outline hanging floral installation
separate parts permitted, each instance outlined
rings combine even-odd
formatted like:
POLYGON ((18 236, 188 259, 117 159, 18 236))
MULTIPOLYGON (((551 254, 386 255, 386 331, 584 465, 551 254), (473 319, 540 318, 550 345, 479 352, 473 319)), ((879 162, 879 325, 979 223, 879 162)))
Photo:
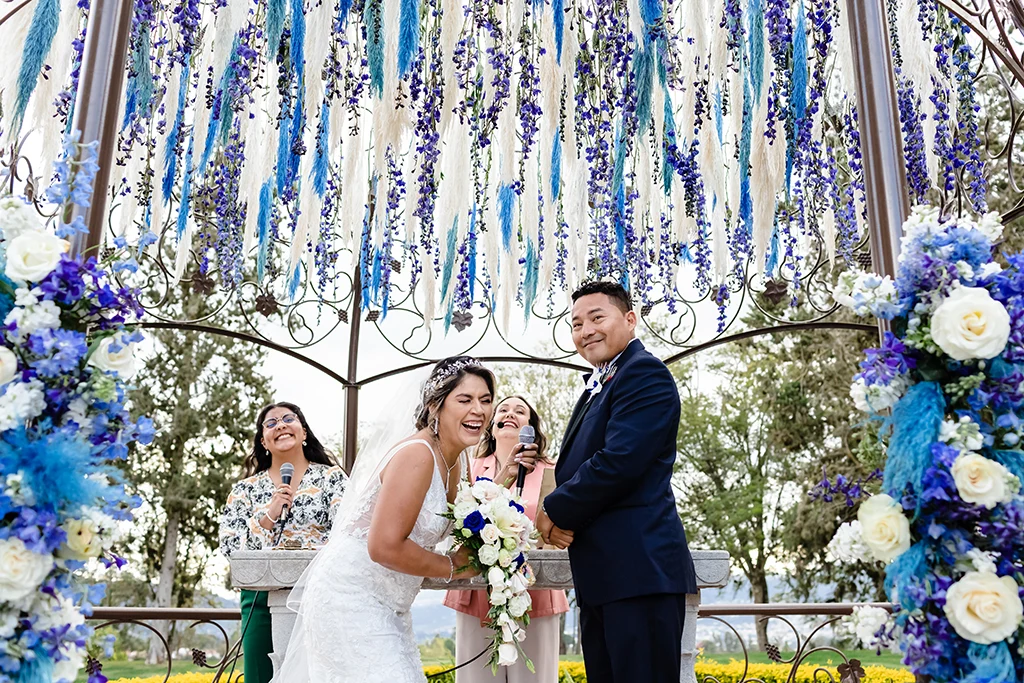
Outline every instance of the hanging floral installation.
MULTIPOLYGON (((363 305, 386 313, 395 292, 412 290, 423 317, 447 320, 482 300, 507 322, 512 310, 558 299, 587 277, 618 278, 645 304, 696 291, 724 305, 731 292, 755 275, 784 279, 794 300, 800 295, 808 259, 848 260, 865 237, 864 196, 846 0, 135 0, 118 151, 116 233, 153 255, 164 241, 177 250, 176 276, 181 278, 193 252, 204 274, 215 268, 229 289, 251 273, 289 299, 308 287, 328 293, 340 273, 359 273, 363 305)), ((965 186, 975 210, 984 211, 986 195, 971 67, 974 54, 963 26, 929 0, 893 0, 891 16, 908 175, 915 202, 965 186)), ((3 108, 11 139, 31 121, 45 130, 70 122, 88 0, 34 0, 35 12, 22 11, 0 28, 4 44, 26 44, 18 69, 0 74, 3 108)))

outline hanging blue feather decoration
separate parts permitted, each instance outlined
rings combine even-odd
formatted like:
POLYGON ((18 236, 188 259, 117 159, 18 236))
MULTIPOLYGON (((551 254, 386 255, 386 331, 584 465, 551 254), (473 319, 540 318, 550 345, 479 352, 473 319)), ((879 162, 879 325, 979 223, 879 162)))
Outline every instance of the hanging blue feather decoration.
POLYGON ((335 30, 338 31, 342 30, 347 26, 349 13, 352 5, 352 0, 340 0, 335 30))
POLYGON ((131 76, 126 87, 125 110, 121 126, 122 132, 127 125, 136 109, 137 99, 137 89, 136 76, 131 76))
MULTIPOLYGON (((361 306, 363 310, 369 309, 371 302, 371 292, 370 288, 371 274, 371 263, 370 252, 372 247, 369 203, 365 207, 360 247, 360 257, 359 264, 362 289, 361 306)), ((376 175, 372 178, 370 194, 376 195, 378 179, 376 175)))
POLYGON ((168 136, 165 161, 164 175, 162 185, 162 194, 165 202, 170 202, 172 195, 178 159, 177 151, 179 138, 182 131, 184 110, 187 99, 188 88, 190 76, 190 65, 187 61, 182 68, 179 83, 179 92, 176 112, 173 126, 168 136))
POLYGON ((374 248, 370 285, 372 296, 372 301, 379 305, 382 279, 383 273, 382 269, 383 259, 383 253, 381 249, 374 248))
POLYGON ((555 132, 551 161, 551 175, 550 179, 551 189, 551 195, 554 202, 558 198, 560 191, 561 160, 562 154, 561 131, 560 129, 555 132))
POLYGON ((624 261, 625 249, 625 190, 624 186, 620 184, 616 194, 616 208, 614 221, 616 240, 616 251, 618 262, 624 273, 626 270, 624 261))
POLYGON ((612 179, 612 196, 618 195, 623 183, 625 159, 625 146, 623 138, 623 130, 620 122, 616 134, 615 162, 612 179))
POLYGON ((306 34, 306 26, 303 0, 291 0, 290 54, 290 60, 297 77, 297 81, 301 93, 304 81, 304 54, 306 34))
POLYGON ((644 24, 649 30, 655 26, 661 18, 662 14, 661 4, 660 0, 640 0, 640 6, 641 14, 644 24))
MULTIPOLYGON (((798 8, 796 25, 793 36, 793 47, 790 107, 790 122, 794 125, 798 124, 805 116, 807 102, 808 70, 807 51, 808 46, 807 39, 806 14, 802 0, 798 8)), ((795 135, 787 139, 786 185, 790 188, 794 154, 795 135)))
POLYGON ((539 271, 537 254, 532 240, 527 240, 523 286, 524 308, 524 320, 527 327, 532 316, 532 307, 536 298, 539 282, 539 271))
POLYGON ((923 606, 914 599, 918 596, 927 596, 928 592, 912 589, 920 584, 929 573, 925 541, 918 541, 906 551, 900 555, 886 568, 884 586, 887 595, 892 602, 899 602, 901 608, 902 620, 906 620, 906 615, 923 606))
POLYGON ((634 50, 634 77, 636 85, 636 112, 638 127, 638 136, 643 136, 651 122, 652 95, 654 56, 655 50, 654 45, 647 39, 643 47, 639 46, 634 50))
POLYGON ((296 263, 289 277, 287 283, 287 296, 289 301, 294 301, 296 296, 301 278, 301 263, 296 263))
MULTIPOLYGON (((221 80, 221 89, 222 95, 219 113, 220 124, 218 134, 221 144, 226 145, 229 139, 234 115, 231 82, 234 78, 235 60, 231 58, 221 80)), ((234 56, 240 45, 240 38, 236 35, 230 55, 234 56)))
POLYGON ((459 218, 457 215, 446 235, 446 249, 444 259, 441 294, 442 300, 448 296, 455 264, 457 244, 457 229, 459 218))
POLYGON ((753 108, 751 98, 751 88, 748 81, 744 80, 743 93, 744 97, 744 105, 740 147, 739 169, 741 173, 739 214, 741 225, 748 236, 752 234, 753 211, 750 187, 750 159, 752 139, 753 108))
MULTIPOLYGON (((665 123, 664 138, 664 147, 662 151, 662 174, 663 192, 667 195, 671 194, 672 181, 674 170, 670 161, 668 152, 669 146, 677 144, 677 137, 675 128, 675 124, 671 101, 667 84, 663 82, 662 87, 664 91, 664 119, 665 123)), ((679 201, 683 201, 680 197, 679 201)))
POLYGON ((285 21, 285 0, 267 0, 266 21, 267 43, 267 59, 271 61, 275 60, 279 49, 285 21))
POLYGON ((17 83, 16 96, 11 128, 15 138, 20 130, 28 103, 36 86, 59 25, 59 15, 60 5, 59 0, 38 0, 25 40, 17 83))
POLYGON ((720 84, 718 83, 713 100, 713 105, 717 136, 720 143, 724 143, 723 138, 723 128, 724 124, 723 117, 723 95, 720 84))
POLYGON ((142 116, 149 117, 155 88, 150 63, 150 31, 148 24, 141 28, 139 38, 131 54, 132 74, 129 80, 126 91, 126 106, 121 128, 124 129, 138 109, 138 104, 142 103, 144 110, 142 116))
POLYGON ((269 229, 271 213, 272 187, 272 180, 266 180, 261 187, 259 195, 259 204, 257 220, 258 238, 257 277, 258 281, 262 282, 265 273, 270 243, 270 233, 269 229))
POLYGON ((689 243, 684 243, 681 245, 679 259, 684 263, 692 264, 695 263, 690 247, 689 243))
MULTIPOLYGON (((6 431, 0 441, 0 472, 22 472, 26 483, 35 494, 37 508, 77 510, 84 506, 91 506, 108 491, 108 486, 99 480, 82 476, 87 472, 95 469, 92 445, 86 440, 79 440, 62 431, 54 432, 40 439, 32 439, 23 427, 6 431)), ((104 469, 108 474, 113 474, 113 469, 104 469)))
POLYGON ((328 171, 327 149, 329 144, 330 112, 330 99, 325 97, 321 109, 320 118, 313 169, 313 187, 318 196, 322 198, 325 196, 328 171))
MULTIPOLYGON (((564 27, 565 15, 564 0, 551 0, 553 20, 554 33, 556 48, 556 61, 560 66, 564 39, 564 27)), ((576 65, 569 65, 574 68, 576 65)))
POLYGON ((765 58, 764 49, 764 33, 765 27, 764 6, 765 0, 753 0, 749 12, 749 59, 750 81, 753 88, 754 102, 761 102, 763 86, 764 62, 765 58))
POLYGON ((1005 640, 996 644, 988 645, 972 642, 968 648, 967 658, 974 667, 973 671, 962 679, 962 683, 1016 683, 1017 679, 1013 659, 1006 641, 1005 640))
POLYGON ((515 199, 515 192, 510 184, 501 184, 498 193, 498 202, 499 222, 501 230, 503 248, 507 252, 511 251, 511 245, 513 229, 513 210, 515 199))
POLYGON ((912 485, 916 492, 921 493, 921 480, 925 471, 932 463, 931 445, 937 441, 940 427, 944 417, 945 403, 941 388, 936 382, 922 382, 911 387, 893 408, 892 415, 885 421, 894 428, 889 444, 883 483, 883 490, 899 500, 908 485, 912 485))
POLYGON ((773 230, 771 240, 771 247, 765 264, 765 268, 764 272, 766 276, 771 275, 777 267, 779 262, 779 239, 778 222, 773 223, 773 230))
POLYGON ((454 311, 454 297, 449 302, 445 313, 444 322, 444 329, 446 336, 450 330, 452 322, 454 311))
POLYGON ((194 137, 190 136, 188 148, 185 157, 185 168, 183 176, 179 207, 176 226, 176 233, 180 249, 181 247, 180 243, 186 231, 188 215, 190 210, 191 192, 191 186, 193 171, 193 155, 194 137))
POLYGON ((364 9, 364 20, 366 39, 368 69, 371 81, 371 91, 375 92, 378 98, 382 96, 383 92, 384 58, 384 41, 385 37, 382 33, 381 0, 367 0, 364 9))
POLYGON ((399 77, 404 77, 410 70, 419 50, 420 32, 419 0, 401 0, 398 57, 399 77))
POLYGON ((289 185, 288 179, 291 151, 290 136, 292 121, 295 115, 295 109, 286 109, 287 101, 282 101, 282 114, 279 120, 278 143, 276 167, 276 189, 279 196, 284 194, 285 188, 289 185))
POLYGON ((1024 453, 1019 451, 997 450, 990 451, 990 457, 1000 463, 1005 467, 1015 476, 1024 483, 1024 453))

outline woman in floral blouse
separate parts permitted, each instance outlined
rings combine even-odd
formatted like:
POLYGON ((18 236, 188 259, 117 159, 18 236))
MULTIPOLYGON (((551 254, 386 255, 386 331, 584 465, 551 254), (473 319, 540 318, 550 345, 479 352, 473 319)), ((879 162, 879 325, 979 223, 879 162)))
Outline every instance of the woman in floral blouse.
MULTIPOLYGON (((337 508, 345 487, 346 475, 311 431, 299 407, 291 403, 279 402, 263 408, 257 417, 253 449, 245 462, 244 478, 234 485, 222 513, 220 525, 220 548, 229 558, 234 551, 279 548, 314 548, 326 544, 337 508), (280 479, 280 467, 286 462, 295 467, 291 483, 285 486, 280 479), (278 528, 285 504, 289 508, 279 535, 278 528)), ((247 683, 269 683, 272 677, 272 667, 268 654, 272 651, 271 624, 266 592, 241 590, 241 602, 245 675, 247 683)))

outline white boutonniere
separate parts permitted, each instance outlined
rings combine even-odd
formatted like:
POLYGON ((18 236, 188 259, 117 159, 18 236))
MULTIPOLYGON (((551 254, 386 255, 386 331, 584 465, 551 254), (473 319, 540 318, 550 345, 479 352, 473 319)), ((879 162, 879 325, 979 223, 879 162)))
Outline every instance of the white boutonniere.
POLYGON ((614 376, 617 369, 616 365, 612 364, 594 372, 587 384, 586 390, 590 393, 591 397, 595 396, 600 393, 604 385, 608 383, 614 376))

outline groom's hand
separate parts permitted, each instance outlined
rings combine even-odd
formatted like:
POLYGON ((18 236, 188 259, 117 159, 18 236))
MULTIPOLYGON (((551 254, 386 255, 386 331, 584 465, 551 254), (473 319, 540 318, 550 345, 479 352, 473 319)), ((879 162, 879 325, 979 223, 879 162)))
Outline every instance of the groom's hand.
POLYGON ((561 529, 553 523, 543 510, 539 510, 537 514, 536 525, 538 530, 541 534, 542 538, 547 545, 552 545, 560 549, 564 549, 571 545, 573 538, 573 532, 561 529))

